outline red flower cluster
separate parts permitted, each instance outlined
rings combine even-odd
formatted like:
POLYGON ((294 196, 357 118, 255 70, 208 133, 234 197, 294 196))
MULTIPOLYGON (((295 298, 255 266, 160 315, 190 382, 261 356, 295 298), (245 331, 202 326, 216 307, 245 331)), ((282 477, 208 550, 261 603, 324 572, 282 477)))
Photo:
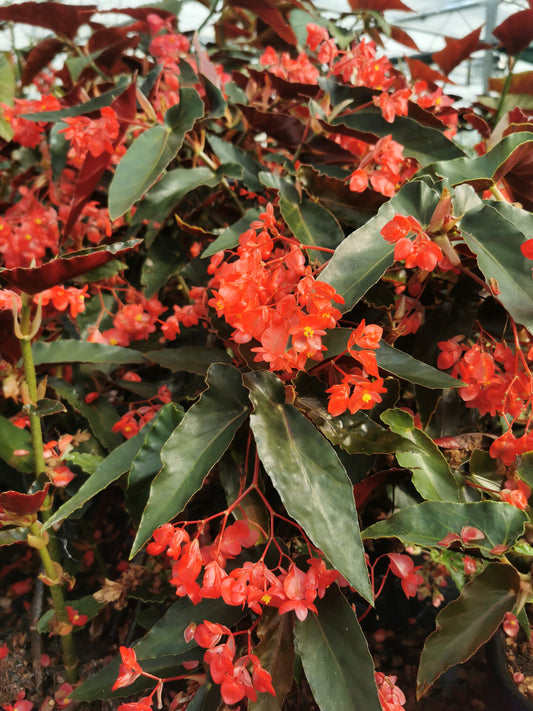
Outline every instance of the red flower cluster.
POLYGON ((417 267, 430 273, 438 266, 445 269, 450 269, 449 261, 445 258, 439 246, 430 238, 416 219, 410 216, 406 217, 397 213, 381 230, 381 235, 389 242, 395 244, 394 257, 397 261, 405 260, 405 267, 410 268, 417 267), (415 240, 410 239, 411 234, 415 234, 415 240))
POLYGON ((375 325, 366 325, 364 318, 357 328, 351 334, 347 344, 347 350, 354 359, 360 363, 364 368, 356 368, 347 373, 341 370, 339 366, 335 364, 335 370, 343 373, 342 382, 333 384, 326 392, 330 394, 328 406, 328 412, 334 416, 338 416, 348 410, 353 414, 362 409, 370 409, 377 403, 381 402, 381 393, 386 392, 386 388, 383 387, 383 379, 378 376, 378 369, 375 352, 382 335, 382 327, 375 325), (375 380, 371 381, 368 376, 375 376, 375 380))
POLYGON ((375 145, 370 145, 362 158, 358 168, 351 174, 349 181, 349 189, 354 192, 363 192, 368 186, 369 182, 373 189, 388 197, 392 197, 403 182, 416 171, 416 163, 405 159, 403 155, 403 146, 392 139, 392 135, 387 135, 377 141, 375 145))
POLYGON ((421 574, 416 572, 422 568, 422 566, 415 567, 412 559, 407 555, 395 553, 388 554, 390 562, 390 569, 393 574, 400 578, 401 582, 401 587, 407 598, 416 596, 418 587, 425 581, 421 574))
POLYGON ((193 303, 182 306, 174 305, 173 308, 174 313, 162 324, 161 330, 166 340, 174 340, 180 332, 180 324, 186 327, 194 326, 207 317, 207 293, 205 288, 201 287, 192 287, 189 292, 189 297, 193 303))
POLYGON ((272 46, 268 46, 260 58, 260 63, 264 66, 272 73, 288 81, 297 82, 308 84, 316 84, 319 77, 319 71, 311 62, 305 52, 300 52, 296 59, 292 59, 289 53, 285 52, 278 55, 272 46))
POLYGON ((13 108, 3 103, 1 105, 4 120, 10 125, 13 130, 13 139, 23 147, 32 148, 37 147, 43 137, 44 131, 49 122, 43 121, 34 121, 24 118, 22 114, 52 111, 61 109, 61 105, 57 98, 51 95, 42 96, 40 100, 33 100, 15 99, 13 108))
POLYGON ((526 483, 519 479, 507 479, 504 484, 504 488, 500 492, 500 497, 502 501, 509 503, 517 508, 524 510, 529 507, 528 500, 531 494, 531 488, 526 483))
POLYGON ((67 128, 63 129, 58 133, 64 133, 67 140, 71 142, 69 157, 75 164, 81 163, 88 152, 95 158, 106 152, 112 154, 114 150, 112 141, 118 137, 120 127, 114 110, 110 107, 103 107, 100 112, 101 119, 91 119, 85 116, 69 117, 63 119, 64 123, 68 124, 67 128))
POLYGON ((66 287, 58 285, 39 293, 33 299, 35 303, 41 302, 43 306, 47 306, 51 302, 54 308, 59 311, 65 311, 68 307, 72 318, 76 318, 77 315, 85 311, 85 299, 87 296, 88 284, 80 289, 73 287, 66 287))
POLYGON ((261 345, 252 348, 256 361, 268 362, 270 370, 292 374, 295 370, 303 370, 308 359, 322 360, 325 347, 321 341, 327 329, 335 327, 342 314, 331 302, 344 303, 342 299, 330 285, 315 279, 297 240, 284 237, 278 231, 272 205, 268 204, 265 211, 239 239, 237 258, 224 260, 224 254, 220 252, 212 258, 208 271, 214 275, 209 284, 214 296, 208 302, 225 321, 234 328, 232 339, 240 344, 255 340, 261 345))
POLYGON ((136 654, 133 649, 122 646, 119 649, 121 657, 121 664, 119 670, 119 675, 112 688, 112 691, 132 684, 142 673, 142 667, 137 663, 136 654))
POLYGON ((396 684, 397 676, 387 676, 381 672, 375 672, 375 679, 378 689, 378 695, 383 711, 405 711, 403 705, 406 701, 405 696, 401 690, 396 684))
POLYGON ((8 208, 0 219, 0 252, 3 256, 5 268, 28 267, 34 259, 39 266, 49 249, 54 256, 58 253, 59 232, 57 222, 57 213, 52 207, 45 208, 37 199, 33 191, 22 185, 19 189, 21 198, 17 203, 8 208))
MULTIPOLYGON (((133 407, 120 418, 112 427, 112 432, 121 432, 126 439, 130 439, 136 435, 144 425, 150 422, 163 405, 172 401, 172 396, 167 386, 163 385, 158 390, 157 395, 148 402, 149 404, 133 407), (161 401, 159 403, 155 402, 157 400, 161 401)), ((90 397, 90 402, 95 398, 90 397)), ((90 392, 89 396, 94 395, 90 392)))
POLYGON ((101 333, 95 328, 87 339, 91 342, 104 343, 126 347, 133 341, 147 339, 150 334, 156 332, 158 317, 166 309, 156 297, 148 299, 142 294, 133 289, 129 289, 126 298, 129 303, 121 304, 113 319, 113 327, 101 333))
POLYGON ((221 686, 221 696, 226 704, 233 705, 246 698, 254 702, 257 698, 257 692, 266 692, 276 696, 272 683, 271 676, 262 666, 258 657, 250 653, 244 655, 235 660, 236 647, 234 637, 230 630, 222 625, 205 620, 194 629, 192 627, 185 631, 185 638, 188 642, 193 638, 199 646, 207 649, 204 655, 204 660, 209 666, 210 673, 213 681, 221 686), (227 640, 220 645, 220 641, 223 635, 227 635, 227 640), (252 665, 251 673, 247 668, 252 665))
POLYGON ((278 574, 269 569, 261 559, 255 563, 247 562, 227 573, 225 569, 226 562, 240 554, 242 547, 253 547, 258 539, 258 531, 251 528, 246 520, 240 520, 222 530, 211 544, 201 546, 198 536, 192 539, 182 523, 174 525, 167 523, 154 531, 154 541, 147 546, 147 553, 155 555, 165 552, 173 560, 171 582, 176 588, 176 594, 182 597, 188 596, 195 605, 203 598, 222 598, 226 604, 233 606, 247 606, 258 615, 262 612, 262 605, 278 608, 280 615, 293 610, 300 620, 305 620, 309 610, 316 612, 314 601, 317 596, 322 598, 328 586, 338 578, 338 571, 328 570, 322 558, 310 558, 308 573, 303 572, 291 561, 288 571, 278 566, 278 574), (203 568, 204 572, 201 586, 197 580, 203 568))

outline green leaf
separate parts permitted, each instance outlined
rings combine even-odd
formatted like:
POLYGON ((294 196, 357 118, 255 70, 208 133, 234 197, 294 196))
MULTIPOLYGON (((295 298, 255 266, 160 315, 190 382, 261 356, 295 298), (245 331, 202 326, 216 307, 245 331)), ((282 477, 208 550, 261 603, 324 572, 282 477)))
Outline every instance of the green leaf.
POLYGON ((111 105, 115 98, 122 94, 130 83, 130 78, 126 76, 121 76, 114 88, 84 103, 64 109, 53 111, 30 113, 22 114, 23 118, 33 121, 42 122, 53 122, 60 121, 67 117, 74 117, 79 116, 97 111, 104 107, 111 105))
POLYGON ((421 656, 417 684, 417 699, 424 694, 442 673, 456 664, 465 662, 486 642, 490 639, 502 621, 506 612, 513 608, 520 588, 520 579, 518 573, 510 564, 490 563, 474 580, 465 586, 459 599, 451 602, 438 614, 436 621, 436 629, 427 639, 421 656))
MULTIPOLYGON (((240 607, 227 606, 222 599, 212 600, 203 600, 195 606, 187 597, 171 605, 165 614, 143 638, 133 645, 137 658, 148 672, 146 660, 161 658, 166 655, 176 656, 196 647, 195 642, 185 643, 184 633, 189 624, 202 622, 206 619, 213 622, 231 626, 241 619, 245 614, 240 607)), ((98 699, 107 698, 112 695, 110 690, 118 675, 120 662, 118 657, 69 695, 74 700, 92 701, 98 699)), ((131 694, 130 687, 121 691, 120 695, 131 694)))
MULTIPOLYGON (((305 198, 299 203, 289 201, 282 198, 280 202, 280 209, 283 217, 293 234, 301 243, 305 245, 334 249, 344 240, 344 234, 334 216, 322 206, 305 198)), ((318 250, 310 250, 309 259, 325 262, 330 258, 331 254, 318 250)))
POLYGON ((102 456, 85 452, 80 452, 72 451, 64 455, 63 458, 68 464, 77 466, 85 472, 89 474, 93 474, 104 459, 102 456))
POLYGON ((181 148, 186 133, 191 130, 197 119, 203 117, 204 105, 197 91, 191 88, 181 88, 179 104, 170 108, 165 114, 164 125, 154 126, 140 135, 132 144, 118 165, 109 189, 109 215, 113 221, 129 210, 156 181, 181 148))
POLYGON ((370 454, 393 453, 402 442, 402 438, 377 424, 364 413, 360 411, 353 415, 348 413, 334 418, 324 408, 324 415, 320 422, 314 422, 331 443, 341 447, 350 454, 359 453, 370 454))
POLYGON ((114 406, 105 398, 100 398, 89 404, 85 402, 83 395, 77 388, 64 380, 55 377, 48 380, 49 386, 53 388, 58 396, 65 400, 87 420, 94 434, 104 447, 109 450, 119 445, 123 437, 117 432, 113 432, 112 428, 119 418, 114 406))
POLYGON ((513 158, 513 152, 530 153, 533 140, 532 132, 520 132, 506 136, 488 152, 484 155, 476 158, 466 157, 432 163, 422 172, 437 175, 448 180, 452 186, 467 182, 473 183, 477 189, 487 189, 505 175, 505 168, 508 160, 512 168, 513 158))
POLYGON ((162 466, 161 457, 161 452, 165 443, 181 421, 183 417, 183 409, 172 403, 168 403, 158 412, 152 421, 147 424, 145 437, 143 445, 138 452, 133 460, 128 479, 125 502, 128 512, 135 523, 139 522, 148 498, 151 482, 162 466))
POLYGON ((323 600, 317 602, 318 615, 309 614, 304 622, 296 622, 295 627, 295 640, 313 696, 321 711, 382 711, 374 678, 374 666, 366 641, 354 611, 336 586, 331 586, 323 600))
POLYGON ((213 135, 209 135, 208 140, 214 152, 222 163, 233 163, 241 166, 243 170, 243 182, 249 191, 257 193, 262 193, 265 189, 258 177, 259 173, 265 169, 263 165, 251 157, 250 153, 244 151, 226 140, 213 135))
POLYGON ((240 236, 249 228, 252 221, 257 220, 262 211, 257 208, 251 208, 246 211, 245 215, 232 225, 225 229, 209 247, 202 253, 201 257, 204 258, 210 257, 220 251, 232 249, 238 245, 240 236))
POLYGON ((316 545, 359 593, 369 601, 373 599, 372 589, 369 582, 351 483, 332 446, 294 406, 285 404, 284 384, 270 372, 256 371, 244 376, 254 408, 251 418, 251 425, 260 458, 287 510, 316 545))
POLYGON ((425 502, 402 509, 385 520, 375 523, 364 530, 361 534, 363 538, 397 538, 407 545, 412 544, 434 549, 451 531, 459 535, 463 527, 469 526, 475 527, 485 534, 485 538, 462 546, 479 549, 484 556, 490 558, 499 557, 490 551, 496 546, 504 545, 510 547, 523 533, 528 517, 526 513, 504 502, 488 501, 470 503, 425 502))
MULTIPOLYGON (((94 619, 105 605, 106 603, 98 602, 93 595, 87 595, 77 600, 68 600, 67 605, 75 610, 81 615, 87 615, 89 620, 94 619)), ((49 625, 55 616, 55 610, 51 609, 46 612, 40 617, 37 625, 37 629, 40 634, 47 634, 49 631, 49 625)), ((74 627, 73 632, 80 628, 74 627)))
POLYGON ((230 444, 235 433, 247 416, 249 404, 239 371, 231 366, 223 364, 214 364, 209 367, 206 380, 207 388, 196 403, 188 410, 180 424, 167 441, 161 453, 162 469, 152 482, 150 493, 131 552, 131 557, 143 546, 156 528, 174 518, 201 487, 204 479, 230 444))
POLYGON ((5 418, 0 415, 0 458, 19 471, 27 473, 35 474, 35 468, 31 435, 27 430, 18 427, 5 418), (18 450, 25 451, 28 453, 20 456, 13 453, 18 450))
MULTIPOLYGON (((4 103, 9 106, 13 106, 16 86, 16 80, 12 65, 5 54, 0 54, 0 103, 4 103)), ((7 142, 11 141, 13 137, 13 129, 9 122, 2 116, 0 119, 0 138, 7 142)))
POLYGON ((84 483, 77 492, 56 511, 45 524, 43 528, 48 528, 71 516, 74 512, 83 506, 98 493, 115 481, 130 468, 132 461, 144 442, 144 427, 139 433, 119 446, 111 452, 84 483))
POLYGON ((413 181, 403 186, 397 194, 380 208, 377 215, 369 220, 361 227, 353 232, 339 245, 330 261, 320 275, 320 279, 330 284, 345 299, 345 304, 339 308, 344 311, 349 311, 380 278, 394 262, 394 246, 387 242, 380 233, 385 224, 391 220, 396 213, 413 216, 423 224, 428 224, 433 211, 438 202, 439 194, 423 182, 413 181))
POLYGON ((31 346, 35 365, 62 363, 107 363, 120 364, 145 363, 146 359, 141 353, 133 349, 72 339, 61 339, 51 342, 37 341, 31 346))
POLYGON ((38 417, 43 417, 62 412, 66 412, 65 406, 59 401, 46 398, 42 398, 34 405, 29 404, 28 409, 29 414, 35 415, 38 417))
POLYGON ((209 367, 213 363, 225 363, 230 364, 232 359, 225 351, 221 349, 198 346, 185 346, 178 348, 171 348, 155 351, 149 351, 143 355, 147 358, 161 366, 175 372, 184 371, 199 374, 205 376, 209 367))
POLYGON ((292 689, 294 654, 293 627, 293 615, 287 614, 280 615, 277 609, 266 608, 260 618, 257 633, 260 640, 259 644, 254 647, 253 652, 261 661, 261 666, 271 674, 272 682, 276 695, 274 696, 268 693, 259 693, 256 702, 249 701, 249 711, 280 711, 285 696, 292 689))
POLYGON ((403 438, 403 442, 398 445, 396 452, 396 457, 400 465, 412 471, 412 482, 423 498, 439 501, 454 501, 459 502, 463 500, 462 493, 458 480, 452 472, 445 458, 433 441, 424 431, 414 426, 413 417, 408 413, 399 409, 389 409, 381 415, 382 421, 389 426, 392 431, 403 438))
POLYGON ((499 291, 498 298, 516 322, 533 331, 533 298, 531 262, 522 255, 520 247, 530 234, 522 232, 517 225, 523 223, 526 230, 530 229, 528 221, 520 214, 524 211, 517 210, 514 222, 509 219, 512 215, 512 210, 500 211, 489 205, 485 205, 481 210, 469 212, 461 219, 460 227, 463 239, 471 250, 476 254, 479 266, 487 282, 495 280, 499 291))
POLYGON ((0 546, 11 545, 14 543, 18 543, 26 540, 28 532, 26 528, 18 527, 14 528, 0 529, 0 546))
MULTIPOLYGON (((443 372, 391 346, 384 341, 380 341, 380 347, 375 351, 377 363, 380 368, 409 382, 433 389, 460 387, 463 383, 443 372)), ((326 347, 325 357, 332 357, 341 353, 346 350, 348 340, 353 330, 348 328, 336 328, 328 331, 322 342, 326 347)))
POLYGON ((378 109, 369 109, 367 110, 360 110, 354 113, 338 117, 331 122, 333 126, 343 125, 355 130, 373 134, 381 137, 392 134, 392 138, 403 146, 403 155, 413 157, 424 167, 439 160, 448 162, 468 159, 459 157, 465 154, 439 130, 420 124, 411 118, 396 116, 393 124, 386 122, 378 109))

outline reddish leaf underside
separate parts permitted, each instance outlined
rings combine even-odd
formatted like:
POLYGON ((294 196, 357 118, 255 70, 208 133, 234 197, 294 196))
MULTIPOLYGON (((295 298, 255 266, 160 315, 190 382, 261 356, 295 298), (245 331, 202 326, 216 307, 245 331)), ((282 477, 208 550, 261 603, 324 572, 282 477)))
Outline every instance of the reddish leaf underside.
POLYGON ((60 37, 74 38, 80 26, 86 23, 97 9, 94 5, 89 6, 69 5, 58 2, 27 2, 21 4, 0 8, 0 21, 8 21, 28 24, 45 28, 54 32, 60 37))
POLYGON ((56 38, 46 38, 33 47, 28 56, 25 63, 21 78, 22 86, 28 86, 34 78, 64 47, 64 43, 60 40, 56 38))
POLYGON ((427 82, 430 86, 439 81, 443 81, 449 83, 453 83, 443 74, 433 69, 425 63, 420 60, 410 57, 405 57, 405 60, 408 65, 412 81, 422 80, 427 82))
POLYGON ((383 12, 387 10, 401 10, 409 12, 414 12, 411 8, 406 5, 400 0, 349 0, 349 4, 352 10, 356 11, 359 10, 370 10, 379 12, 383 12))
POLYGON ((449 74, 452 70, 471 55, 474 51, 490 46, 480 42, 480 35, 483 26, 479 27, 464 38, 458 39, 446 37, 446 46, 438 52, 432 55, 433 61, 438 64, 445 74, 449 74))
MULTIPOLYGON (((293 45, 297 45, 297 40, 291 27, 285 19, 277 6, 276 0, 234 0, 233 4, 251 11, 263 20, 269 26, 285 41, 289 44, 293 45)), ((300 6, 298 2, 293 4, 300 6)))
POLYGON ((101 266, 123 254, 137 245, 141 240, 132 240, 128 241, 109 246, 102 247, 95 250, 80 252, 55 259, 38 267, 5 269, 0 271, 0 275, 7 284, 29 294, 35 294, 55 286, 66 282, 101 266))
POLYGON ((48 493, 49 484, 46 484, 45 488, 33 494, 25 494, 14 491, 8 491, 0 494, 0 508, 12 514, 20 514, 24 515, 36 513, 39 511, 48 493))
POLYGON ((501 42, 509 54, 515 55, 527 48, 533 40, 533 9, 527 9, 516 13, 507 18, 500 25, 494 29, 492 34, 501 42))

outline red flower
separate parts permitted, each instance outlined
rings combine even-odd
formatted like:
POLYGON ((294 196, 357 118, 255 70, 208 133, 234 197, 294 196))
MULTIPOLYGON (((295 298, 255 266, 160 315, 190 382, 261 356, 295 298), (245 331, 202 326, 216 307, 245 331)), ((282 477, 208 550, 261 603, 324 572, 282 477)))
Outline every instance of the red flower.
POLYGON ((410 557, 406 555, 393 553, 389 555, 390 563, 390 570, 401 579, 401 586, 407 598, 414 597, 418 588, 423 582, 423 576, 415 572, 423 566, 414 567, 414 563, 410 557))
POLYGON ((112 691, 132 684, 142 673, 142 667, 138 664, 135 651, 131 648, 120 646, 120 653, 122 661, 119 670, 119 674, 117 679, 112 687, 112 691))
POLYGON ((86 624, 88 620, 88 616, 84 614, 79 614, 77 610, 70 606, 66 606, 66 610, 68 615, 69 620, 73 626, 82 626, 86 624))

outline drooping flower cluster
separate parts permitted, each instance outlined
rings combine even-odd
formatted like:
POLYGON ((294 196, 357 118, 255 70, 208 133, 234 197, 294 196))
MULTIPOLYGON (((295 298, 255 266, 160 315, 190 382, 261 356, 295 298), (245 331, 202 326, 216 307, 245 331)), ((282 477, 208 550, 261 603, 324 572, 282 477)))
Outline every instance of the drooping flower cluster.
POLYGON ((267 567, 263 560, 254 563, 246 562, 243 566, 234 568, 228 573, 225 569, 226 563, 240 554, 243 548, 255 546, 259 536, 258 530, 250 527, 246 520, 240 520, 220 532, 212 543, 201 546, 198 535, 192 539, 183 524, 165 524, 154 531, 153 540, 147 547, 148 554, 156 555, 164 552, 173 561, 170 582, 176 589, 176 594, 181 597, 187 596, 195 604, 206 598, 222 598, 226 604, 233 606, 246 606, 259 615, 263 606, 278 608, 280 615, 293 610, 299 620, 304 620, 310 610, 316 612, 314 599, 323 597, 328 586, 338 578, 338 571, 328 570, 323 559, 313 557, 308 560, 309 569, 305 573, 291 561, 288 570, 278 566, 277 573, 267 567), (197 582, 203 569, 202 583, 197 582))
MULTIPOLYGON (((130 439, 136 435, 144 425, 151 421, 164 404, 172 402, 172 396, 167 386, 163 384, 158 390, 158 394, 144 404, 131 405, 129 410, 113 425, 112 431, 122 433, 126 439, 130 439)), ((87 402, 91 402, 96 398, 92 397, 93 393, 91 393, 85 398, 87 402)), ((138 375, 135 380, 142 380, 138 375)), ((98 397, 98 392, 94 394, 98 397)), ((133 378, 124 378, 127 380, 133 378)))
POLYGON ((47 121, 34 121, 23 117, 23 114, 38 113, 51 111, 55 111, 61 109, 61 105, 59 101, 55 96, 49 95, 43 95, 40 100, 28 100, 16 98, 12 107, 4 103, 0 104, 4 120, 10 125, 13 131, 13 140, 20 144, 21 146, 29 148, 36 148, 44 137, 44 133, 48 123, 47 121))
POLYGON ((64 133, 66 139, 71 142, 69 157, 75 165, 80 164, 88 153, 97 158, 105 152, 112 154, 114 150, 112 141, 119 137, 119 125, 116 114, 111 106, 101 108, 101 119, 91 119, 87 116, 67 117, 62 120, 67 124, 67 128, 61 129, 59 133, 64 133))
POLYGON ((468 408, 477 408, 481 415, 502 416, 512 423, 526 423, 523 434, 519 437, 514 436, 511 428, 494 441, 488 453, 494 458, 499 458, 508 466, 514 462, 517 455, 533 450, 533 431, 529 431, 533 398, 533 376, 527 362, 533 358, 533 349, 529 350, 526 358, 519 348, 512 349, 504 342, 495 342, 480 337, 475 344, 468 346, 456 338, 438 344, 441 351, 437 361, 438 367, 443 369, 452 367, 451 374, 466 384, 457 391, 468 408))
POLYGON ((375 145, 369 145, 356 170, 352 172, 349 181, 349 188, 354 192, 363 192, 370 184, 374 190, 388 197, 392 197, 406 179, 416 171, 416 164, 406 161, 403 154, 403 146, 392 139, 392 135, 387 135, 377 141, 375 145))
POLYGON ((438 266, 442 268, 449 268, 449 264, 440 247, 428 235, 417 220, 410 216, 406 217, 397 213, 380 231, 385 240, 395 245, 394 252, 394 259, 400 261, 405 260, 405 267, 410 268, 417 267, 430 273, 438 266), (414 240, 409 237, 414 234, 414 240))
POLYGON ((330 394, 328 406, 328 412, 334 416, 340 415, 348 410, 353 414, 359 410, 370 409, 377 403, 381 402, 381 394, 387 391, 383 386, 383 380, 379 375, 375 352, 379 345, 383 330, 380 326, 371 324, 367 326, 363 319, 358 327, 353 331, 348 340, 347 347, 348 353, 363 366, 354 368, 347 373, 342 370, 339 365, 335 365, 335 372, 340 372, 343 376, 341 382, 333 384, 326 392, 330 394), (369 376, 376 378, 371 381, 369 376))
POLYGON ((204 661, 208 664, 211 676, 214 682, 220 685, 221 696, 225 703, 230 705, 235 704, 245 698, 255 702, 257 698, 257 692, 266 692, 276 696, 272 683, 271 675, 262 666, 258 657, 250 652, 240 657, 235 660, 236 648, 235 639, 229 628, 223 625, 204 620, 199 626, 191 625, 185 632, 186 642, 194 639, 199 646, 205 648, 204 661), (227 634, 227 640, 221 644, 220 640, 227 634))
POLYGON ((406 701, 405 696, 401 690, 396 684, 397 676, 387 676, 381 672, 375 672, 375 679, 378 690, 378 697, 382 707, 383 711, 405 711, 403 705, 406 701))
POLYGON ((106 343, 126 347, 133 341, 146 339, 156 331, 159 314, 167 310, 155 296, 149 299, 135 289, 129 289, 126 295, 126 303, 120 305, 113 319, 113 327, 102 332, 95 328, 91 333, 88 340, 97 343, 106 343))
POLYGON ((272 205, 268 204, 265 211, 240 238, 235 258, 224 259, 224 253, 219 253, 211 259, 209 271, 214 276, 209 285, 213 294, 208 303, 234 330, 231 337, 238 345, 255 340, 261 345, 252 347, 255 361, 268 363, 270 370, 290 374, 297 370, 303 370, 308 359, 322 361, 325 347, 321 341, 327 330, 335 327, 342 314, 332 303, 345 303, 331 286, 315 279, 298 241, 281 235, 277 227, 272 205))

